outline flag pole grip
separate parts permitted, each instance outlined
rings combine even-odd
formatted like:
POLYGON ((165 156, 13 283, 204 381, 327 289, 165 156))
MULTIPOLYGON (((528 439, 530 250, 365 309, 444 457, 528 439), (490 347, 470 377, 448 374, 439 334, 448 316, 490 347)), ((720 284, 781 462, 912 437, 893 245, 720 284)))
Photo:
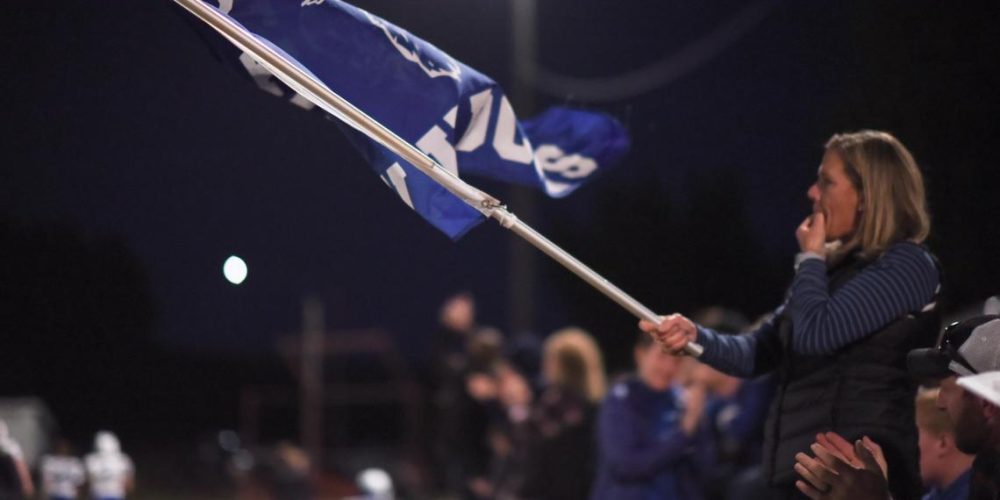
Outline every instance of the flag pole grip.
MULTIPOLYGON (((496 219, 502 226, 509 229, 552 258, 637 317, 658 324, 662 318, 548 239, 520 220, 492 196, 468 184, 440 165, 436 161, 337 94, 311 74, 291 62, 248 32, 227 16, 200 0, 174 0, 180 5, 214 29, 270 71, 274 76, 325 111, 338 118, 396 154, 440 184, 450 192, 486 216, 496 219)), ((699 357, 704 350, 701 346, 692 342, 685 345, 685 353, 699 357)))
MULTIPOLYGON (((575 274, 584 281, 638 318, 657 324, 662 321, 662 317, 628 294, 582 262, 522 221, 504 207, 500 206, 494 208, 490 216, 498 221, 500 225, 510 230, 575 274)), ((703 346, 695 342, 690 342, 683 347, 686 354, 696 357, 700 357, 704 350, 703 346)))

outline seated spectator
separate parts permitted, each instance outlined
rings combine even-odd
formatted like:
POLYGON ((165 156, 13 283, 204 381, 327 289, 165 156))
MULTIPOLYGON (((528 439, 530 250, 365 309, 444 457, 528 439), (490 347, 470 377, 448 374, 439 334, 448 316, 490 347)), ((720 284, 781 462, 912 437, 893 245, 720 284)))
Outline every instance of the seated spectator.
POLYGON ((919 435, 918 446, 920 450, 920 471, 923 482, 929 489, 922 500, 963 500, 968 497, 969 485, 973 456, 962 452, 957 448, 955 440, 955 428, 948 415, 937 407, 938 389, 925 389, 918 392, 916 400, 916 421, 919 435))
POLYGON ((449 298, 442 304, 439 315, 440 328, 433 336, 431 344, 430 388, 432 396, 429 411, 432 416, 430 432, 431 436, 431 456, 434 462, 432 469, 437 473, 433 480, 436 485, 454 493, 464 491, 467 479, 472 474, 466 466, 465 457, 468 452, 467 442, 479 442, 466 436, 470 433, 475 433, 477 429, 466 429, 466 423, 476 421, 469 418, 468 412, 475 411, 476 404, 469 400, 466 390, 466 379, 469 368, 468 346, 476 328, 476 304, 473 296, 465 291, 449 298))
POLYGON ((698 433, 705 397, 704 388, 694 383, 686 391, 676 381, 680 360, 661 349, 649 335, 640 334, 634 352, 637 372, 616 384, 602 406, 598 423, 599 467, 592 499, 702 499, 695 464, 695 448, 708 446, 703 433, 698 433))
POLYGON ((446 300, 441 308, 439 316, 440 329, 435 334, 432 341, 432 353, 436 378, 443 379, 455 376, 465 369, 466 347, 469 338, 476 329, 476 308, 475 301, 472 295, 466 292, 462 292, 446 300))
MULTIPOLYGON (((751 379, 743 379, 726 374, 705 364, 695 362, 690 378, 701 383, 706 389, 705 423, 712 442, 711 453, 707 458, 702 484, 705 497, 710 500, 749 500, 770 498, 772 495, 763 474, 761 463, 763 453, 764 431, 768 408, 775 391, 775 378, 770 374, 751 379)), ((770 314, 764 315, 752 325, 738 312, 716 306, 704 309, 694 315, 695 321, 708 328, 724 331, 754 331, 772 318, 770 314)), ((685 358, 684 363, 692 363, 694 358, 685 358)))
POLYGON ((771 492, 763 477, 761 462, 764 438, 764 426, 769 405, 775 390, 774 378, 769 374, 753 379, 745 380, 722 373, 707 365, 699 364, 694 371, 693 379, 705 387, 707 395, 704 417, 706 429, 711 439, 711 453, 706 464, 706 473, 703 479, 703 489, 708 499, 722 499, 739 500, 771 497, 771 492))
POLYGON ((958 449, 967 454, 976 454, 973 464, 969 498, 1000 498, 1000 424, 997 420, 997 408, 973 393, 965 390, 957 383, 958 376, 965 376, 992 371, 1000 370, 1000 316, 986 314, 955 323, 946 328, 937 347, 914 351, 910 356, 910 372, 919 377, 932 377, 940 379, 938 406, 946 411, 955 426, 955 442, 958 449))
POLYGON ((594 451, 593 424, 597 404, 604 396, 606 384, 602 355, 596 343, 589 334, 579 328, 566 328, 551 335, 544 344, 542 367, 545 388, 536 401, 526 425, 521 427, 523 438, 518 440, 525 456, 523 481, 518 493, 518 498, 555 500, 587 498, 590 490, 590 479, 594 474, 594 451))
MULTIPOLYGON (((973 464, 969 499, 990 498, 995 499, 1000 498, 1000 366, 1000 362, 995 361, 1000 354, 994 354, 993 368, 989 371, 981 373, 977 370, 956 380, 956 392, 948 397, 939 398, 939 403, 948 408, 956 406, 955 400, 961 397, 967 413, 972 416, 964 420, 955 423, 965 436, 966 443, 979 442, 979 446, 967 446, 966 450, 979 449, 973 464)), ((1000 336, 1000 319, 992 321, 993 333, 1000 336)), ((980 364, 973 361, 972 366, 980 364)))
POLYGON ((510 363, 502 362, 497 364, 494 374, 494 379, 496 390, 496 408, 491 417, 489 436, 490 447, 493 453, 489 488, 480 489, 480 493, 482 497, 501 499, 516 498, 523 484, 527 457, 524 441, 530 438, 530 420, 534 395, 527 378, 510 363))
POLYGON ((973 456, 962 452, 955 444, 955 427, 948 415, 937 407, 938 389, 922 389, 917 395, 917 430, 920 434, 920 476, 929 490, 922 500, 965 500, 969 495, 969 482, 973 456))
MULTIPOLYGON (((963 453, 976 455, 972 467, 969 499, 1000 499, 1000 406, 992 404, 975 392, 965 390, 958 382, 958 376, 970 376, 1000 370, 1000 316, 987 315, 956 322, 946 328, 935 348, 912 350, 908 357, 909 371, 915 378, 940 380, 937 406, 945 411, 955 426, 955 445, 963 453)), ((866 436, 853 445, 822 439, 813 445, 814 458, 800 452, 796 457, 795 471, 803 478, 795 485, 810 498, 841 498, 853 500, 885 499, 888 494, 886 479, 893 471, 884 469, 884 463, 878 463, 882 450, 866 436)))
POLYGON ((44 494, 51 500, 68 500, 77 498, 78 490, 85 481, 85 473, 82 461, 74 455, 68 442, 60 439, 54 454, 43 456, 41 460, 40 472, 44 494))
POLYGON ((455 442, 453 460, 458 461, 454 468, 461 473, 463 496, 467 498, 489 498, 489 483, 491 455, 489 436, 490 422, 496 418, 498 389, 494 374, 497 364, 501 362, 501 354, 503 346, 503 335, 495 328, 479 328, 469 336, 466 349, 467 363, 463 373, 465 390, 455 402, 451 410, 454 420, 449 423, 455 442))

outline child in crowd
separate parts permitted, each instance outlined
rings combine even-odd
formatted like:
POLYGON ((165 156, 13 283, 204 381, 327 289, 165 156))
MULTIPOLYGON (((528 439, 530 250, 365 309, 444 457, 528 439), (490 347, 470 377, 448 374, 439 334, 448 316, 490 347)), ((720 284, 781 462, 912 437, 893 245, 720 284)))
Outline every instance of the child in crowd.
POLYGON ((923 500, 963 500, 968 498, 972 464, 974 457, 959 450, 956 445, 954 425, 946 412, 939 409, 936 402, 939 390, 935 389, 926 390, 922 389, 916 397, 916 420, 918 431, 918 444, 920 451, 920 474, 925 486, 929 488, 928 492, 924 495, 923 500))
POLYGON ((635 500, 656 498, 665 500, 678 499, 699 500, 702 496, 698 479, 696 449, 708 449, 705 434, 699 429, 705 400, 705 388, 696 383, 684 389, 676 382, 680 360, 664 351, 646 334, 640 334, 634 350, 637 373, 616 383, 604 401, 598 421, 599 468, 591 499, 606 499, 635 500))

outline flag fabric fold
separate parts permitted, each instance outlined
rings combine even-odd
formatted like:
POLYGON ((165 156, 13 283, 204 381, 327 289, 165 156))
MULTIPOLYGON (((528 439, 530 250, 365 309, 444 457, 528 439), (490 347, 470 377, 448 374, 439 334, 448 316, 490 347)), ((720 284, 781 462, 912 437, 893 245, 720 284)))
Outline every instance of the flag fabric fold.
MULTIPOLYGON (((207 3, 233 20, 390 130, 435 159, 442 167, 463 178, 471 175, 536 187, 555 197, 566 196, 589 179, 620 161, 629 148, 629 139, 623 127, 607 114, 556 107, 531 120, 519 121, 499 84, 406 31, 359 8, 337 0, 218 0, 207 3)), ((356 130, 342 127, 377 174, 415 211, 454 240, 485 219, 481 214, 401 158, 356 130)), ((282 84, 249 55, 234 53, 234 58, 262 89, 309 110, 315 105, 282 84)))

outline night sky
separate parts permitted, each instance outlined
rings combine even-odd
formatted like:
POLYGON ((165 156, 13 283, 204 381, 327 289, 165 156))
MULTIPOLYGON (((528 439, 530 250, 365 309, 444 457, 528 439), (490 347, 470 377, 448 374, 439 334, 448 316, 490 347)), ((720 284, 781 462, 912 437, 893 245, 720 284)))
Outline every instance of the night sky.
MULTIPOLYGON (((471 290, 480 300, 480 321, 507 328, 509 234, 489 221, 455 244, 412 213, 376 178, 332 123, 271 97, 220 64, 171 1, 3 2, 0 18, 4 75, 0 82, 0 221, 5 229, 3 302, 10 345, 35 331, 34 324, 59 316, 103 287, 119 291, 92 305, 112 316, 130 310, 136 320, 116 326, 99 315, 82 316, 95 323, 44 327, 52 342, 74 342, 84 352, 98 348, 80 333, 115 328, 153 339, 154 345, 200 353, 268 353, 278 335, 298 331, 302 298, 313 294, 325 299, 330 330, 374 326, 387 329, 415 362, 421 360, 441 301, 454 291, 471 290), (247 259, 250 278, 237 288, 224 281, 220 266, 231 253, 247 259), (95 259, 109 261, 88 274, 72 270, 95 259)), ((935 228, 930 245, 944 262, 953 306, 980 300, 999 289, 996 152, 1000 44, 996 3, 979 10, 937 2, 859 2, 777 2, 762 22, 718 55, 664 87, 620 101, 597 104, 578 101, 573 95, 536 95, 538 105, 571 104, 613 113, 630 129, 634 148, 623 164, 562 201, 539 196, 530 223, 656 310, 689 312, 718 302, 756 316, 776 305, 791 274, 795 227, 810 210, 805 195, 830 134, 841 131, 880 127, 898 135, 926 170, 935 228)), ((582 77, 604 77, 636 69, 673 54, 733 16, 745 2, 650 2, 642 0, 546 0, 540 3, 540 64, 551 71, 582 77)), ((511 88, 508 3, 498 0, 381 0, 358 2, 511 88)), ((635 321, 627 314, 539 254, 536 293, 538 334, 574 322, 594 331, 616 365, 624 363, 635 321)), ((472 179, 473 183, 503 200, 506 186, 472 179)))

